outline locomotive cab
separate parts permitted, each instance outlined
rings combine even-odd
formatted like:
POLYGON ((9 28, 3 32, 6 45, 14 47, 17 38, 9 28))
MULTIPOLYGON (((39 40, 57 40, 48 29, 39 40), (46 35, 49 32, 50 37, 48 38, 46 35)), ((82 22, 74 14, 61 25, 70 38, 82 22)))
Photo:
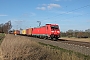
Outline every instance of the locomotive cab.
POLYGON ((57 40, 60 36, 60 32, 59 27, 58 25, 51 25, 51 36, 50 34, 51 39, 56 38, 57 40))
POLYGON ((48 28, 47 30, 47 34, 49 34, 49 36, 52 40, 53 38, 58 39, 60 37, 60 33, 59 26, 56 24, 46 24, 48 28))

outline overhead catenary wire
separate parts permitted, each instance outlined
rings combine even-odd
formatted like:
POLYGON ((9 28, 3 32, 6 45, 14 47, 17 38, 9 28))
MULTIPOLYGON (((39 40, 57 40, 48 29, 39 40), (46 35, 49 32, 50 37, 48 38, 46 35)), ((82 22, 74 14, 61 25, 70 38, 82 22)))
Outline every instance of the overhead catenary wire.
POLYGON ((83 14, 76 16, 74 16, 63 19, 64 20, 72 18, 81 17, 79 16, 89 15, 90 13, 86 13, 86 14, 83 15, 83 14))
MULTIPOLYGON (((67 12, 66 13, 72 12, 83 8, 90 7, 90 5, 87 5, 80 7, 67 12)), ((57 17, 61 15, 62 15, 64 14, 59 14, 54 16, 44 19, 47 20, 48 20, 48 19, 57 17)))

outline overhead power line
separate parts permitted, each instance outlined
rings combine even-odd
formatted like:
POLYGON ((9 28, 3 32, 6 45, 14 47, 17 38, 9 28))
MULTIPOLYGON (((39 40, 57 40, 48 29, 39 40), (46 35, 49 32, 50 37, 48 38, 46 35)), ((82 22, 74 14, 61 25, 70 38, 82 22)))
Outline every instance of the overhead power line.
MULTIPOLYGON (((70 11, 66 12, 67 13, 75 11, 83 8, 90 7, 90 5, 86 5, 81 7, 80 7, 70 11)), ((64 14, 60 14, 52 17, 50 17, 46 19, 45 20, 56 17, 64 14)))
POLYGON ((78 17, 86 15, 89 15, 90 13, 85 13, 87 14, 83 14, 75 16, 69 17, 62 20, 64 20, 72 18, 78 17))
POLYGON ((87 5, 80 7, 70 11, 69 12, 75 11, 86 7, 90 7, 90 5, 87 5))

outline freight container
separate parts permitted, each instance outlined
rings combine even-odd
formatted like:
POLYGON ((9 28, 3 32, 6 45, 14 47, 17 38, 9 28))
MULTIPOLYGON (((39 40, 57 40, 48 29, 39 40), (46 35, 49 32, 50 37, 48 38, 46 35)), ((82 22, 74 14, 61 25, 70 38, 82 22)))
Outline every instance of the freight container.
POLYGON ((20 31, 18 30, 16 30, 15 29, 14 34, 18 34, 16 35, 20 34, 20 31))
POLYGON ((29 28, 29 30, 28 35, 32 35, 32 28, 29 28))
POLYGON ((25 35, 26 35, 26 30, 22 30, 22 34, 25 35))
POLYGON ((26 34, 30 36, 32 35, 32 28, 28 28, 30 29, 26 29, 26 34))

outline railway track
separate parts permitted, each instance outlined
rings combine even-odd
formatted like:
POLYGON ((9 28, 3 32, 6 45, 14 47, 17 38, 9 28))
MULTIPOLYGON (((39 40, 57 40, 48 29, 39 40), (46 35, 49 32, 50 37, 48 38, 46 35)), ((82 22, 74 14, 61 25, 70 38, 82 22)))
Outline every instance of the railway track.
MULTIPOLYGON (((52 41, 64 43, 69 45, 73 45, 78 46, 85 47, 89 48, 90 46, 90 42, 84 42, 71 40, 61 39, 55 40, 47 39, 47 40, 52 41)), ((39 39, 40 40, 44 40, 46 39, 39 39)), ((38 39, 38 38, 36 38, 34 39, 38 39)))
POLYGON ((67 43, 68 44, 81 46, 86 47, 90 47, 90 42, 85 42, 77 41, 71 40, 73 41, 70 40, 60 39, 56 41, 58 42, 67 43))
POLYGON ((60 47, 61 48, 74 51, 74 52, 78 52, 83 54, 88 55, 90 56, 90 43, 88 42, 84 42, 74 41, 68 40, 60 39, 56 41, 53 41, 49 39, 50 40, 41 39, 30 37, 31 40, 44 43, 47 44, 48 44, 60 47))

